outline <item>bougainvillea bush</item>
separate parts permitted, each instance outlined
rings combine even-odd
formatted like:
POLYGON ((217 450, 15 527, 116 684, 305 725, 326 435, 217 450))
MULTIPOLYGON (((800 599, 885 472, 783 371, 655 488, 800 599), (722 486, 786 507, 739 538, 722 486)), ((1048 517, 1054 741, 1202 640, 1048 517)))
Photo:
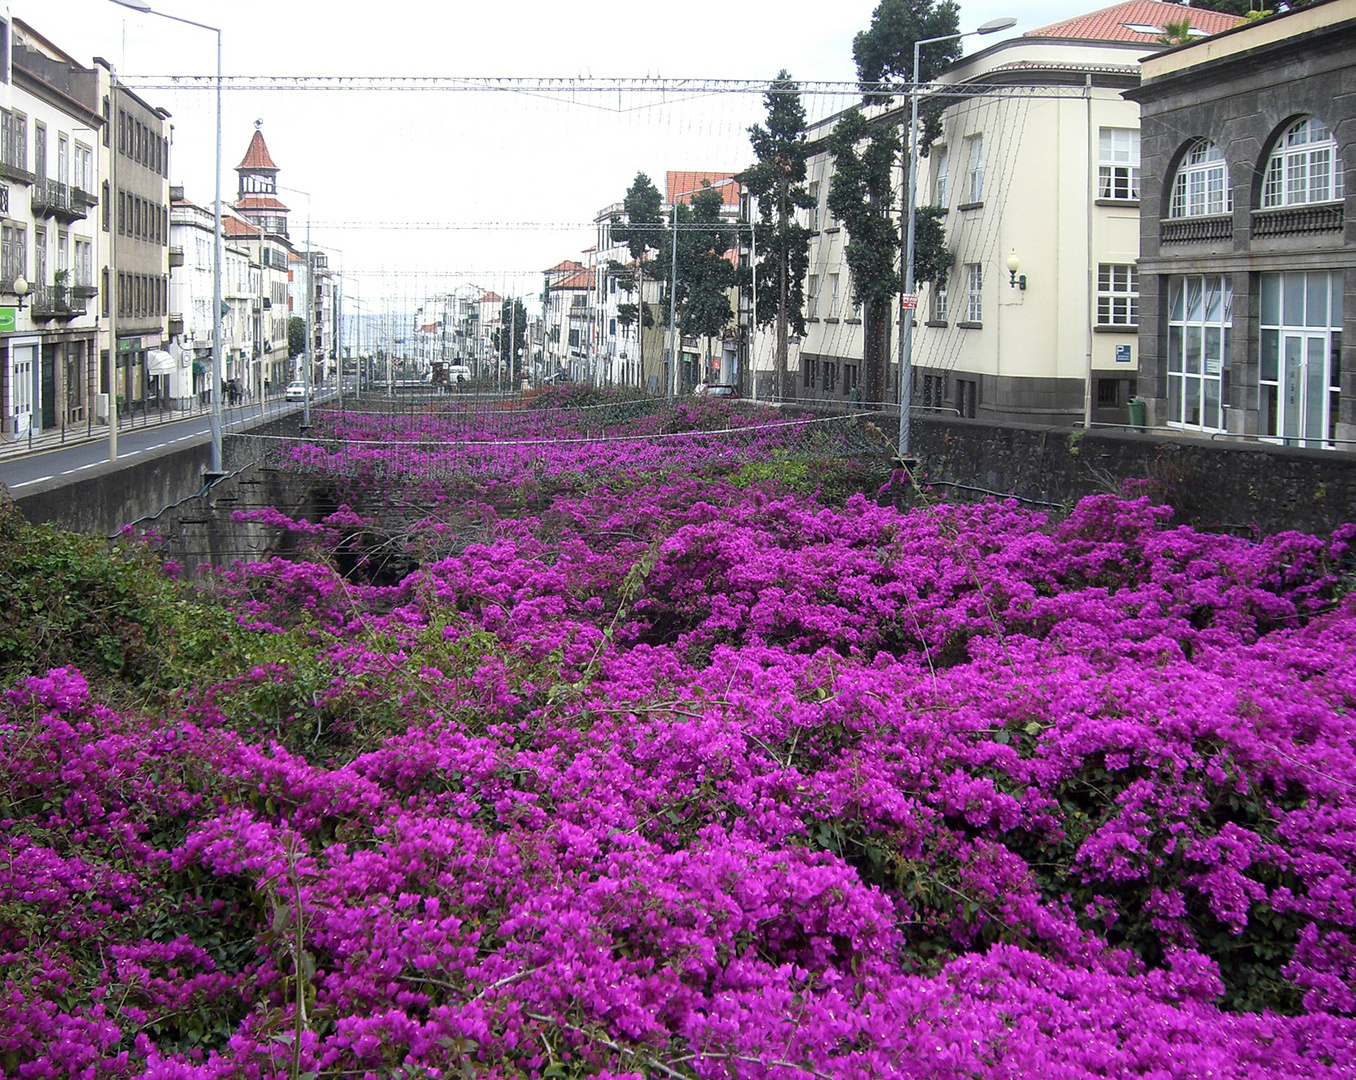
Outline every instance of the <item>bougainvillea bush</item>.
POLYGON ((305 538, 311 557, 246 564, 136 600, 138 616, 179 627, 165 660, 135 677, 83 661, 15 674, 0 710, 0 1067, 15 1077, 1325 1077, 1348 1076, 1356 1055, 1356 603, 1350 595, 1353 531, 1244 540, 1181 529, 1149 501, 1100 496, 1055 517, 1000 503, 895 510, 888 492, 826 502, 806 486, 805 431, 704 402, 615 420, 605 441, 584 438, 579 416, 543 407, 486 425, 499 439, 437 438, 438 418, 341 417, 290 460, 349 501, 323 520, 300 522, 275 509, 246 513, 305 538), (392 586, 367 583, 335 554, 369 536, 398 537, 369 507, 397 507, 418 570, 392 586))

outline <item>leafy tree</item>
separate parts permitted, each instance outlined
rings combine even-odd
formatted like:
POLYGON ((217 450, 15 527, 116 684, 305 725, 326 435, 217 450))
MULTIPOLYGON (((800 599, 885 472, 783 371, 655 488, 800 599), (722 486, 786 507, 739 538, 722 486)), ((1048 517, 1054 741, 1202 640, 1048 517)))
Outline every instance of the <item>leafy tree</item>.
MULTIPOLYGON (((623 201, 624 222, 620 215, 614 215, 611 222, 613 239, 626 245, 635 263, 635 286, 639 293, 638 300, 642 313, 642 327, 654 326, 654 317, 645 307, 644 291, 646 252, 660 250, 665 235, 662 196, 645 172, 638 172, 623 201)), ((639 366, 644 370, 644 333, 637 334, 639 366)), ((633 314, 630 322, 636 321, 633 314)))
POLYGON ((914 263, 916 283, 930 283, 935 289, 946 289, 953 258, 947 245, 944 224, 947 211, 945 207, 927 206, 918 208, 915 215, 915 252, 914 263))
POLYGON ((804 138, 805 117, 798 86, 783 68, 765 95, 767 126, 751 125, 749 134, 757 162, 738 178, 759 201, 760 221, 771 230, 760 233, 755 271, 756 299, 760 326, 776 322, 776 361, 781 398, 788 399, 795 393, 787 361, 788 328, 804 336, 804 282, 809 263, 810 231, 796 223, 795 210, 809 208, 812 202, 805 186, 807 153, 804 138))
MULTIPOLYGON (((1245 17, 1262 17, 1273 13, 1262 0, 1193 0, 1191 7, 1245 17)), ((1291 2, 1274 5, 1290 10, 1307 6, 1307 0, 1291 0, 1291 2)))
MULTIPOLYGON (((853 54, 866 104, 888 104, 901 86, 912 81, 913 50, 915 41, 955 34, 959 31, 959 6, 952 0, 880 0, 872 16, 870 27, 856 35, 853 42, 853 54)), ((930 81, 940 69, 961 56, 962 46, 958 39, 926 45, 921 53, 919 82, 930 81)))
POLYGON ((521 362, 525 352, 527 332, 527 313, 521 299, 505 299, 501 304, 500 327, 493 333, 493 342, 501 360, 506 361, 506 369, 510 382, 515 383, 521 378, 521 362), (512 346, 512 356, 506 355, 510 349, 510 337, 512 346))
POLYGON ((657 262, 658 275, 672 288, 678 331, 684 335, 712 337, 723 334, 734 314, 727 291, 739 283, 738 271, 726 254, 737 245, 737 230, 721 213, 724 203, 720 192, 708 183, 687 202, 677 205, 676 228, 665 235, 657 262), (674 256, 672 239, 677 233, 676 281, 671 281, 674 256))
POLYGON ((288 321, 287 332, 288 350, 289 358, 295 358, 305 353, 306 345, 305 319, 298 316, 291 316, 288 321))
POLYGON ((891 175, 897 149, 894 127, 870 122, 858 107, 846 111, 830 138, 835 170, 827 201, 828 209, 844 224, 849 238, 843 253, 852 277, 854 301, 864 308, 864 386, 872 401, 885 400, 890 314, 901 284, 898 268, 900 245, 899 229, 891 211, 895 199, 891 175))
MULTIPOLYGON (((608 260, 606 271, 608 276, 615 279, 618 287, 627 295, 635 293, 638 283, 638 263, 627 265, 614 260, 608 260)), ((635 325, 640 315, 640 305, 633 303, 625 302, 617 305, 617 318, 620 325, 626 330, 635 325)), ((652 312, 647 305, 643 311, 645 327, 652 327, 656 324, 652 312)))
POLYGON ((1193 40, 1190 34, 1191 25, 1190 16, 1184 16, 1180 19, 1165 19, 1163 28, 1164 32, 1156 39, 1158 43, 1165 46, 1176 47, 1188 44, 1193 40))
MULTIPOLYGON (((864 307, 864 371, 866 391, 878 402, 886 397, 891 314, 902 283, 898 269, 901 237, 891 208, 907 209, 892 185, 892 167, 904 141, 892 125, 869 121, 858 107, 845 112, 830 140, 836 169, 827 204, 849 232, 844 254, 853 278, 854 299, 864 307)), ((884 105, 915 78, 913 55, 915 41, 957 34, 959 7, 953 0, 879 0, 868 29, 854 37, 853 52, 865 105, 884 105)), ((931 80, 941 68, 962 54, 959 39, 932 43, 921 50, 918 82, 931 80)), ((933 261, 928 271, 934 281, 946 264, 938 250, 946 248, 940 218, 929 213, 918 217, 933 261)), ((936 131, 936 118, 921 125, 925 130, 936 131)))

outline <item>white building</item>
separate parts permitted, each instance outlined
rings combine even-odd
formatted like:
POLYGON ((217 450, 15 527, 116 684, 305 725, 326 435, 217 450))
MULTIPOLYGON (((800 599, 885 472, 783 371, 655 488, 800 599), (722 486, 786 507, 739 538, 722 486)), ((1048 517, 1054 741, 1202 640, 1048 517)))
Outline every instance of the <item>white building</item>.
MULTIPOLYGON (((202 397, 211 385, 214 273, 214 223, 212 210, 185 200, 182 188, 172 188, 170 235, 170 260, 171 264, 169 338, 190 360, 194 394, 202 397)), ((256 396, 263 386, 258 360, 261 344, 253 314, 260 297, 260 273, 247 244, 235 237, 222 243, 222 297, 227 310, 222 317, 223 380, 229 385, 234 380, 238 394, 256 396)))
MULTIPOLYGON (((912 353, 914 408, 1029 423, 1127 422, 1127 402, 1136 391, 1139 170, 1138 106, 1120 96, 1139 82, 1139 59, 1154 49, 1167 21, 1187 16, 1203 35, 1229 28, 1236 17, 1152 0, 1131 0, 998 43, 952 65, 934 82, 933 99, 944 105, 941 133, 919 165, 917 205, 941 207, 952 262, 946 289, 919 285, 912 353)), ((832 180, 832 158, 826 144, 836 117, 810 130, 809 188, 816 205, 806 217, 814 234, 806 293, 808 333, 792 354, 800 397, 845 400, 864 382, 862 313, 855 304, 844 250, 849 237, 825 207, 832 180)), ((907 121, 907 100, 898 100, 877 119, 896 126, 907 121)), ((892 364, 898 356, 900 324, 895 316, 887 350, 892 364)), ((770 347, 758 348, 759 367, 771 375, 770 347)), ((890 374, 890 397, 897 393, 897 375, 890 374)))
POLYGON ((14 51, 0 60, 13 75, 0 86, 0 282, 0 436, 10 439, 26 437, 32 432, 93 424, 99 364, 97 289, 99 263, 97 148, 103 121, 98 109, 98 77, 18 19, 3 29, 3 49, 14 51))

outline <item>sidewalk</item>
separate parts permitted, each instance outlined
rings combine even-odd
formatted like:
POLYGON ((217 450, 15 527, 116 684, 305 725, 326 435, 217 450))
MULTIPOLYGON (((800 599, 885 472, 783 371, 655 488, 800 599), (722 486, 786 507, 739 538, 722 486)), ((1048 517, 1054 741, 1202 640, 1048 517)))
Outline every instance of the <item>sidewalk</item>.
MULTIPOLYGON (((16 437, 0 433, 0 461, 86 443, 107 441, 110 429, 104 421, 54 428, 37 433, 31 432, 16 437)), ((195 404, 191 409, 172 409, 134 410, 131 414, 119 417, 119 435, 210 416, 210 404, 195 404)), ((300 403, 284 401, 280 394, 261 401, 243 401, 239 404, 223 406, 223 423, 229 427, 247 420, 275 414, 300 403)))

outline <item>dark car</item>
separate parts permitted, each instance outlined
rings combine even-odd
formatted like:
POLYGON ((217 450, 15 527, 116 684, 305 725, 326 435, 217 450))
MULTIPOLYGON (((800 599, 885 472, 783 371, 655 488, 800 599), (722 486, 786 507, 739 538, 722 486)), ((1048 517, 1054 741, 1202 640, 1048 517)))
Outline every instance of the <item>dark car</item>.
POLYGON ((739 398, 738 388, 731 384, 699 384, 694 391, 695 396, 734 398, 739 398))

